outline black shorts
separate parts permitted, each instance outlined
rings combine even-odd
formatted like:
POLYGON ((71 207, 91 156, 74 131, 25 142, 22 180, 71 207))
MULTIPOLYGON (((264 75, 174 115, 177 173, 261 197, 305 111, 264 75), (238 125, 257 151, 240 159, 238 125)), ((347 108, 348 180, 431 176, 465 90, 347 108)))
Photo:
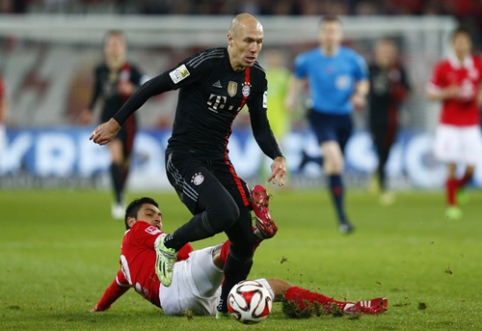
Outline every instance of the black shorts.
MULTIPOLYGON (((237 175, 232 164, 228 158, 224 159, 216 159, 212 160, 199 158, 188 152, 166 150, 166 168, 167 176, 171 184, 175 189, 181 200, 188 208, 192 214, 197 214, 205 209, 198 204, 198 199, 201 194, 208 192, 219 192, 219 194, 230 194, 240 210, 246 209, 251 209, 250 198, 250 190, 247 184, 240 178, 237 175)), ((213 204, 215 202, 216 197, 212 197, 213 204)))
POLYGON ((334 114, 322 113, 311 109, 308 118, 311 126, 317 138, 319 145, 327 141, 338 141, 342 151, 344 151, 345 146, 351 135, 353 127, 351 114, 344 114, 340 115, 334 114))

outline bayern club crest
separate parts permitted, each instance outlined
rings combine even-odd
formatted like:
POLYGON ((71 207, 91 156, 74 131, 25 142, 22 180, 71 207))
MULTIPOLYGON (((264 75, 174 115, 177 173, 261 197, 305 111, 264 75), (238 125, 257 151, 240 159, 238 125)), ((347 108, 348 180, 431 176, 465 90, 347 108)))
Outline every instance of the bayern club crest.
POLYGON ((242 94, 244 97, 248 97, 250 94, 250 86, 248 85, 244 85, 242 88, 242 94))
POLYGON ((201 185, 204 180, 204 176, 200 173, 196 173, 192 178, 191 182, 195 185, 201 185))

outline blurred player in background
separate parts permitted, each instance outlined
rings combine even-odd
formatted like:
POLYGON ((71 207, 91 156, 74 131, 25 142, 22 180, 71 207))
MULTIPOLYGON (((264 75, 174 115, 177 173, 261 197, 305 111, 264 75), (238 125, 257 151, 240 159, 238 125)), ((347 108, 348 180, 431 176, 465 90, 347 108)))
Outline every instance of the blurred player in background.
POLYGON ((431 79, 427 86, 427 97, 432 100, 441 101, 442 105, 440 120, 436 133, 434 151, 436 157, 441 161, 447 163, 448 169, 446 184, 447 207, 446 216, 451 219, 458 219, 462 218, 462 211, 457 204, 465 199, 465 186, 471 179, 474 173, 476 165, 482 154, 482 139, 479 125, 480 121, 479 107, 482 103, 481 83, 482 79, 482 58, 471 55, 472 45, 470 31, 461 26, 453 32, 451 42, 452 50, 446 59, 438 63, 434 68, 431 79), (457 178, 456 173, 457 164, 465 164, 465 171, 461 178, 457 178), (459 192, 459 201, 456 196, 459 192))
POLYGON ((364 59, 354 51, 341 45, 343 34, 341 21, 335 16, 326 16, 321 20, 319 32, 320 47, 302 54, 297 57, 295 61, 294 77, 287 100, 287 106, 292 110, 295 106, 297 97, 307 81, 308 82, 312 101, 312 106, 308 119, 321 147, 323 159, 322 165, 325 173, 328 177, 329 188, 336 211, 339 225, 339 232, 344 233, 352 232, 353 228, 349 221, 344 208, 344 188, 342 180, 342 174, 344 167, 344 148, 352 132, 352 124, 351 113, 353 108, 360 109, 366 107, 366 97, 369 91, 368 71, 364 59))
POLYGON ((398 50, 394 40, 388 38, 384 38, 377 41, 375 47, 375 56, 374 63, 369 66, 370 79, 369 110, 369 127, 379 161, 377 171, 377 180, 374 184, 381 190, 380 203, 387 205, 393 203, 395 196, 387 190, 385 168, 389 155, 390 149, 395 141, 398 128, 399 118, 399 110, 402 103, 406 98, 410 89, 406 72, 399 62, 398 55, 398 50))
MULTIPOLYGON (((90 106, 82 112, 79 119, 82 124, 89 124, 92 120, 93 112, 98 101, 102 99, 101 121, 104 122, 111 118, 132 94, 142 83, 144 79, 143 74, 137 66, 126 59, 127 51, 127 43, 123 32, 116 30, 108 31, 104 38, 104 61, 95 68, 95 80, 90 106)), ((135 116, 129 116, 123 125, 113 141, 108 145, 111 161, 110 171, 115 200, 111 207, 112 217, 116 219, 123 219, 125 208, 123 201, 124 197, 124 190, 129 171, 135 135, 137 127, 135 116)))
POLYGON ((6 93, 6 88, 3 80, 1 76, 0 78, 0 160, 2 157, 3 151, 5 147, 7 140, 6 132, 5 119, 8 109, 8 103, 6 93))
MULTIPOLYGON (((176 315, 184 316, 187 309, 195 315, 216 315, 224 269, 229 252, 230 244, 229 240, 222 244, 195 251, 189 243, 182 247, 177 256, 178 261, 175 265, 172 285, 167 287, 160 283, 155 271, 156 257, 155 247, 160 238, 162 233, 162 214, 156 201, 151 198, 145 197, 132 201, 127 208, 125 216, 126 231, 121 247, 120 268, 116 276, 99 301, 91 311, 95 312, 108 310, 114 302, 132 287, 147 300, 164 311, 165 315, 176 315)), ((356 302, 337 301, 322 294, 312 292, 292 285, 284 280, 274 278, 264 279, 256 279, 267 288, 272 298, 291 300, 301 312, 317 302, 328 313, 336 309, 348 314, 376 314, 383 313, 387 308, 387 299, 381 298, 356 302)), ((260 231, 250 232, 258 245, 264 238, 260 231)))
MULTIPOLYGON (((90 139, 101 145, 110 142, 127 118, 143 105, 150 97, 172 90, 180 89, 173 131, 166 150, 166 169, 168 178, 181 200, 194 216, 185 224, 172 233, 163 235, 158 242, 156 270, 164 286, 170 286, 177 253, 185 244, 213 236, 217 233, 225 232, 232 243, 224 270, 225 279, 223 283, 220 303, 218 309, 220 316, 227 313, 226 298, 232 287, 239 282, 246 279, 252 267, 255 242, 252 235, 250 191, 244 181, 238 177, 230 160, 227 147, 232 129, 232 123, 245 104, 249 107, 250 118, 254 137, 263 152, 273 160, 268 181, 284 186, 286 171, 286 162, 274 137, 267 116, 267 83, 265 73, 256 61, 262 46, 264 34, 262 25, 251 14, 239 14, 232 20, 227 37, 228 47, 204 50, 184 60, 177 66, 165 72, 142 85, 115 115, 109 121, 95 128, 90 139)), ((254 208, 263 208, 263 202, 269 197, 263 188, 253 197, 258 203, 254 208)), ((271 226, 271 219, 268 214, 258 221, 265 223, 263 228, 273 236, 275 231, 271 226)))
MULTIPOLYGON (((290 77, 290 73, 285 66, 285 61, 282 52, 276 49, 271 49, 264 51, 264 65, 268 84, 267 103, 269 111, 268 116, 269 122, 274 135, 281 146, 285 136, 289 131, 290 125, 289 115, 285 105, 285 101, 289 85, 290 77)), ((264 161, 261 166, 261 172, 264 179, 264 161)))

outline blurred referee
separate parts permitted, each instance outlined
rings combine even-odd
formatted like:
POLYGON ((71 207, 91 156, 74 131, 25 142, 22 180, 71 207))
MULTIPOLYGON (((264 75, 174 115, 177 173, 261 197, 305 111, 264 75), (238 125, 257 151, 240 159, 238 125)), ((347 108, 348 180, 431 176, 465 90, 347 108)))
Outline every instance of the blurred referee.
POLYGON ((342 179, 342 175, 344 168, 344 148, 351 135, 353 126, 351 116, 352 110, 364 108, 366 104, 366 97, 369 89, 368 72, 365 60, 354 51, 341 45, 343 34, 341 21, 335 16, 325 16, 320 22, 319 37, 320 46, 297 56, 295 60, 294 79, 286 102, 289 109, 294 109, 298 95, 307 81, 313 105, 308 117, 311 126, 320 146, 323 158, 322 166, 328 180, 328 186, 336 212, 338 220, 338 228, 341 233, 349 233, 353 231, 353 227, 349 221, 344 208, 344 187, 342 179))

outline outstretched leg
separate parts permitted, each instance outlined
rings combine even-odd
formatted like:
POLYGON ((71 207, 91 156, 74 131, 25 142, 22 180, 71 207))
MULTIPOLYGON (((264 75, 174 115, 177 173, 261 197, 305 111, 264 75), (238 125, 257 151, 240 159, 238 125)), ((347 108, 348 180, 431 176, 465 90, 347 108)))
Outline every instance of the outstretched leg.
POLYGON ((388 300, 385 298, 379 298, 355 302, 334 300, 320 293, 313 292, 293 285, 283 280, 274 278, 267 279, 277 300, 286 300, 295 304, 297 309, 300 311, 304 311, 311 308, 316 304, 320 305, 326 313, 331 313, 337 309, 342 312, 348 314, 379 314, 386 311, 388 304, 388 300))

